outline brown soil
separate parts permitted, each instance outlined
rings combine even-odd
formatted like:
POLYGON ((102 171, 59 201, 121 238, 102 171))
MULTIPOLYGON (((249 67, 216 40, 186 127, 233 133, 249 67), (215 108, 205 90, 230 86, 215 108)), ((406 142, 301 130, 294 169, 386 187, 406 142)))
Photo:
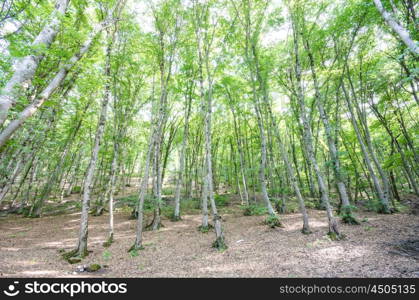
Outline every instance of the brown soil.
POLYGON ((95 273, 74 274, 78 265, 71 265, 62 259, 59 253, 60 249, 71 250, 75 244, 78 231, 79 213, 57 216, 50 216, 37 219, 27 219, 15 216, 0 219, 0 277, 67 277, 78 276, 113 277, 419 277, 419 261, 412 257, 399 255, 392 253, 395 244, 402 240, 418 236, 419 222, 418 216, 407 214, 381 215, 370 213, 360 213, 360 219, 369 219, 360 226, 341 225, 341 231, 346 235, 346 239, 341 241, 331 241, 326 237, 327 227, 325 212, 313 210, 309 211, 311 226, 314 234, 308 235, 300 234, 301 219, 299 214, 289 214, 281 216, 283 228, 271 229, 262 224, 264 216, 243 216, 239 209, 230 207, 223 215, 226 240, 229 248, 223 252, 218 252, 210 246, 214 239, 214 232, 201 233, 196 229, 200 224, 200 215, 187 215, 179 222, 163 221, 164 227, 156 232, 144 232, 144 250, 140 251, 138 256, 132 257, 127 251, 134 241, 135 229, 135 220, 128 220, 129 212, 120 211, 116 213, 115 223, 116 228, 115 243, 106 249, 102 245, 107 235, 107 215, 96 217, 90 217, 89 250, 94 251, 81 263, 86 265, 97 263, 106 267, 95 273))

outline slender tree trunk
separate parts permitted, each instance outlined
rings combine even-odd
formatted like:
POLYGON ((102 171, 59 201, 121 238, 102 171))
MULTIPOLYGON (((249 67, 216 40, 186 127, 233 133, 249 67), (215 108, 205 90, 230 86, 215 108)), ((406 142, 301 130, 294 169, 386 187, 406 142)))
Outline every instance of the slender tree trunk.
POLYGON ((341 87, 344 94, 350 117, 351 121, 353 127, 359 143, 362 151, 364 160, 369 172, 373 182, 376 193, 382 206, 380 210, 384 213, 388 213, 390 212, 388 204, 388 200, 385 196, 381 186, 372 166, 368 153, 367 149, 364 142, 359 129, 352 106, 348 93, 346 90, 344 82, 342 82, 341 87))
POLYGON ((77 248, 77 255, 81 257, 88 255, 87 247, 88 231, 88 218, 91 196, 91 192, 93 188, 94 176, 100 148, 104 132, 107 119, 108 104, 110 99, 111 71, 111 57, 114 35, 110 36, 109 30, 107 33, 108 43, 106 51, 105 74, 105 90, 101 105, 101 110, 95 136, 94 144, 89 164, 87 170, 83 190, 82 209, 80 229, 77 248))
POLYGON ((419 56, 419 46, 417 45, 417 41, 412 40, 408 31, 396 21, 394 17, 384 8, 382 2, 379 0, 373 0, 375 5, 377 9, 380 13, 385 21, 388 25, 399 37, 405 44, 409 49, 412 52, 416 55, 419 56))
MULTIPOLYGON (((13 67, 14 71, 13 75, 6 83, 4 87, 0 92, 0 129, 7 118, 10 109, 16 102, 19 96, 19 90, 24 82, 32 79, 38 66, 45 54, 38 50, 19 60, 17 60, 13 67)), ((49 20, 31 44, 31 48, 35 49, 40 47, 48 49, 54 40, 59 30, 61 21, 68 7, 69 0, 56 0, 55 7, 51 15, 49 20)))
POLYGON ((185 161, 185 157, 186 147, 188 142, 189 128, 189 118, 191 110, 191 104, 192 98, 190 94, 187 98, 185 110, 184 131, 181 149, 179 161, 179 168, 177 181, 176 185, 175 200, 175 207, 173 219, 175 221, 180 220, 180 195, 182 183, 184 177, 185 161))
POLYGON ((328 218, 329 226, 329 235, 333 238, 339 238, 340 234, 337 223, 333 215, 332 209, 330 205, 328 194, 325 184, 324 178, 317 163, 314 153, 313 145, 312 140, 312 134, 306 114, 306 107, 304 101, 304 97, 302 88, 301 75, 301 69, 299 57, 298 36, 296 31, 296 27, 295 20, 292 20, 293 26, 294 45, 295 65, 295 73, 297 88, 296 87, 297 95, 296 95, 300 108, 300 115, 303 127, 303 140, 306 150, 308 158, 312 164, 316 175, 319 188, 321 195, 322 202, 325 206, 328 218))
POLYGON ((306 52, 307 51, 308 56, 315 90, 315 101, 323 124, 328 145, 329 154, 332 162, 332 167, 334 174, 336 184, 343 207, 342 206, 343 216, 343 221, 350 224, 359 224, 359 222, 353 217, 346 186, 345 185, 342 175, 338 153, 329 120, 328 116, 324 108, 323 101, 323 97, 321 96, 320 89, 315 68, 314 60, 308 38, 303 35, 302 34, 306 52))
POLYGON ((101 31, 107 27, 112 20, 111 19, 113 13, 113 9, 108 15, 105 21, 96 26, 87 39, 78 51, 67 63, 62 66, 53 78, 39 95, 38 98, 31 103, 22 111, 18 114, 17 118, 9 123, 0 134, 0 149, 7 142, 16 131, 18 129, 22 126, 24 122, 34 114, 62 83, 65 79, 70 71, 74 66, 89 50, 95 38, 101 31))

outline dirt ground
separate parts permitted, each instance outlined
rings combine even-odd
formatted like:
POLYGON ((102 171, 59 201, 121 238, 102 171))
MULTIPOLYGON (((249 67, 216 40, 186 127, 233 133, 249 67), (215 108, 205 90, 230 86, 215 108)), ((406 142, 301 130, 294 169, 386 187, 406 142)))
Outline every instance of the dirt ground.
POLYGON ((419 277, 419 261, 414 258, 391 253, 394 248, 393 244, 401 240, 419 236, 419 216, 407 214, 379 215, 372 213, 359 213, 360 219, 364 219, 363 225, 355 226, 341 224, 341 230, 347 237, 342 241, 330 241, 325 235, 327 231, 327 220, 324 211, 309 210, 310 224, 314 233, 310 235, 300 234, 301 220, 299 213, 280 215, 285 227, 272 229, 262 224, 265 216, 243 216, 241 210, 233 207, 223 214, 226 241, 229 248, 223 252, 218 252, 210 246, 214 239, 214 232, 202 233, 196 229, 200 224, 200 215, 185 215, 179 223, 163 219, 164 228, 156 232, 144 232, 144 250, 140 251, 138 256, 132 257, 127 251, 134 241, 135 229, 135 220, 128 220, 129 212, 117 212, 115 220, 115 243, 108 248, 102 247, 107 235, 108 216, 90 217, 89 236, 89 250, 93 251, 81 264, 99 263, 104 267, 97 272, 76 274, 77 265, 71 265, 62 259, 59 253, 60 249, 71 250, 75 245, 78 231, 79 213, 35 219, 27 219, 15 216, 0 219, 0 277, 78 277, 82 276, 101 277, 419 277))

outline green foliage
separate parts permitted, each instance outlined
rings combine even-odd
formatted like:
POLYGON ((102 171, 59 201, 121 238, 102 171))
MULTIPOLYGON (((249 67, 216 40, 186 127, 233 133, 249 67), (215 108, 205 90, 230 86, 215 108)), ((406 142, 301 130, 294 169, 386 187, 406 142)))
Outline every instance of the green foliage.
POLYGON ((252 205, 247 206, 243 206, 241 207, 243 210, 243 214, 246 216, 251 216, 255 215, 258 216, 263 215, 268 213, 267 209, 265 206, 252 204, 252 205))
POLYGON ((212 247, 217 249, 218 251, 223 252, 228 249, 227 245, 225 243, 224 238, 218 238, 213 242, 212 247))
POLYGON ((281 227, 282 227, 282 225, 280 221, 278 216, 274 215, 268 215, 265 220, 265 224, 269 226, 270 228, 281 227))
POLYGON ((72 194, 76 194, 80 193, 82 188, 80 187, 82 186, 74 186, 71 191, 72 194))
POLYGON ((391 211, 385 208, 382 203, 378 199, 374 198, 369 201, 366 202, 365 207, 367 210, 368 211, 373 211, 379 213, 387 214, 391 212, 391 211))
POLYGON ((360 225, 360 223, 353 215, 353 211, 357 211, 357 207, 351 205, 349 206, 344 206, 341 208, 340 215, 342 219, 343 222, 348 224, 355 225, 360 225))
POLYGON ((209 226, 202 226, 202 225, 198 227, 198 231, 200 231, 202 233, 208 233, 212 228, 213 230, 213 226, 210 224, 207 225, 209 226))
POLYGON ((214 198, 215 202, 217 207, 224 207, 229 205, 230 200, 228 195, 215 195, 214 198))
POLYGON ((111 252, 108 250, 104 250, 102 254, 103 259, 106 260, 110 260, 112 256, 111 252))
POLYGON ((88 266, 87 269, 88 272, 96 272, 100 270, 102 268, 101 265, 97 264, 92 264, 88 266))
POLYGON ((131 257, 131 258, 138 257, 139 255, 138 249, 133 249, 129 251, 129 253, 131 257))

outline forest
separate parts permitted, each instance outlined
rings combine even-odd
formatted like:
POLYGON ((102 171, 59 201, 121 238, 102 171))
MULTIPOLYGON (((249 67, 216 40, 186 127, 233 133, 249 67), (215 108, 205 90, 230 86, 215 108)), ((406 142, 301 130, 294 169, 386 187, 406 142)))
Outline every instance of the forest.
POLYGON ((419 277, 419 122, 419 40, 418 1, 410 0, 0 0, 0 277, 67 277, 78 276, 131 277, 419 277))

